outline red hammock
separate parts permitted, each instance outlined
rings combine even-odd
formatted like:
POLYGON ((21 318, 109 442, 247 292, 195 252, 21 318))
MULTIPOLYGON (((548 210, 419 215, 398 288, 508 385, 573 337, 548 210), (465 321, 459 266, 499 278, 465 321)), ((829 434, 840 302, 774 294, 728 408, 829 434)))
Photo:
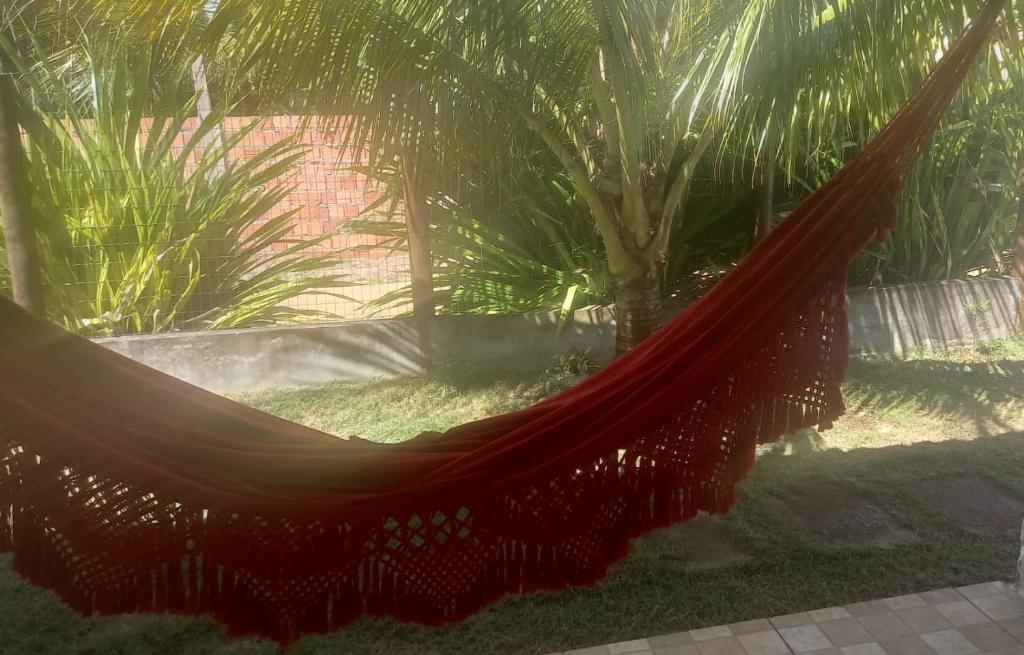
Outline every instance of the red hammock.
POLYGON ((174 379, 38 320, 6 300, 0 300, 0 551, 14 550, 13 568, 84 613, 160 611, 213 615, 235 634, 258 634, 286 643, 305 633, 330 631, 363 615, 386 615, 431 625, 462 618, 503 595, 593 583, 626 551, 631 538, 702 512, 725 513, 736 499, 736 487, 753 465, 756 445, 813 425, 825 427, 844 411, 839 388, 847 361, 846 271, 856 252, 894 226, 899 188, 993 27, 1004 0, 993 0, 928 79, 919 94, 863 152, 756 247, 722 283, 650 339, 585 382, 536 406, 392 445, 337 438, 260 413, 174 379))

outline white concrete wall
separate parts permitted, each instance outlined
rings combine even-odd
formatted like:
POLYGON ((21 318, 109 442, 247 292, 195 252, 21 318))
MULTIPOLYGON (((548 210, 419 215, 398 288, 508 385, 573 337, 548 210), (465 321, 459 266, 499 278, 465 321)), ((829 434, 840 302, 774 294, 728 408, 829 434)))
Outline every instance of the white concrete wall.
MULTIPOLYGON (((336 381, 420 374, 418 338, 412 321, 400 319, 204 332, 188 332, 97 340, 104 346, 205 388, 221 392, 234 392, 266 387, 298 386, 336 381)), ((1020 289, 1018 281, 1008 278, 907 285, 880 289, 851 289, 848 296, 852 354, 891 354, 913 347, 940 347, 1006 337, 1014 333, 1020 289)), ((614 349, 614 316, 609 307, 577 310, 573 322, 558 335, 556 313, 513 315, 438 317, 434 330, 436 359, 453 359, 523 369, 547 365, 555 355, 567 352, 570 346, 590 347, 598 360, 610 359, 614 349)))
POLYGON ((1008 337, 1015 333, 1021 282, 1012 278, 983 278, 969 281, 950 281, 905 285, 883 288, 862 288, 848 290, 848 312, 850 320, 851 352, 884 354, 901 352, 914 346, 935 348, 1008 337))

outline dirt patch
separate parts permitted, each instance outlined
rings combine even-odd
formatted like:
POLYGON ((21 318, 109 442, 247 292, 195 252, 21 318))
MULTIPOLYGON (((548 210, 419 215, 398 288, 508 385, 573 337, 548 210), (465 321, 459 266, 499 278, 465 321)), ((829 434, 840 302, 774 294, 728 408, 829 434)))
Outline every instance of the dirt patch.
POLYGON ((833 543, 888 548, 917 541, 917 535, 897 520, 885 509, 860 496, 850 487, 840 484, 827 484, 794 490, 779 498, 788 516, 800 527, 812 532, 833 543))
POLYGON ((920 481, 912 485, 909 490, 919 501, 944 514, 964 531, 983 536, 998 536, 1015 535, 1019 532, 1024 511, 1024 502, 1009 495, 986 479, 962 476, 933 478, 920 481))
POLYGON ((683 569, 692 570, 704 570, 740 564, 753 560, 753 554, 738 538, 723 520, 713 517, 702 515, 690 521, 651 533, 648 538, 659 550, 659 558, 683 569))

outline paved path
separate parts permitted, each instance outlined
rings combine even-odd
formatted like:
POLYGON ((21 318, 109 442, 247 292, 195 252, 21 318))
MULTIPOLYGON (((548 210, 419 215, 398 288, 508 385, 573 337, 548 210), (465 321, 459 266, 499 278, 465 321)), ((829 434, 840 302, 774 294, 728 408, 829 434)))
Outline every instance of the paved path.
POLYGON ((560 655, 779 655, 802 654, 827 655, 1024 655, 1024 598, 1002 583, 992 582, 953 589, 949 588, 854 604, 689 631, 568 651, 560 655))

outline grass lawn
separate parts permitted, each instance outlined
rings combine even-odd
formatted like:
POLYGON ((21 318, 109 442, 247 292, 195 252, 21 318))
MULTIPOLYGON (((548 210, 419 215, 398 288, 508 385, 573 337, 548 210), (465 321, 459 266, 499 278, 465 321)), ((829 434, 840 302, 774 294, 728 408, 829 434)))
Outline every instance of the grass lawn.
MULTIPOLYGON (((823 434, 806 432, 764 449, 734 511, 725 519, 706 519, 660 531, 635 542, 632 554, 598 587, 506 599, 459 624, 437 630, 380 620, 364 621, 330 635, 305 638, 288 653, 368 653, 393 655, 435 653, 543 653, 940 587, 1011 577, 1016 557, 1017 529, 1024 512, 1024 340, 1012 340, 940 353, 920 351, 898 359, 854 361, 845 393, 850 410, 834 429, 823 434)), ((358 434, 388 441, 522 406, 557 390, 561 383, 542 373, 522 374, 454 367, 426 379, 398 380, 250 394, 241 400, 273 413, 341 435, 358 434)), ((0 561, 0 653, 272 653, 276 648, 262 641, 226 641, 220 628, 207 620, 160 616, 81 618, 60 604, 52 594, 24 584, 7 566, 8 556, 0 561)))

